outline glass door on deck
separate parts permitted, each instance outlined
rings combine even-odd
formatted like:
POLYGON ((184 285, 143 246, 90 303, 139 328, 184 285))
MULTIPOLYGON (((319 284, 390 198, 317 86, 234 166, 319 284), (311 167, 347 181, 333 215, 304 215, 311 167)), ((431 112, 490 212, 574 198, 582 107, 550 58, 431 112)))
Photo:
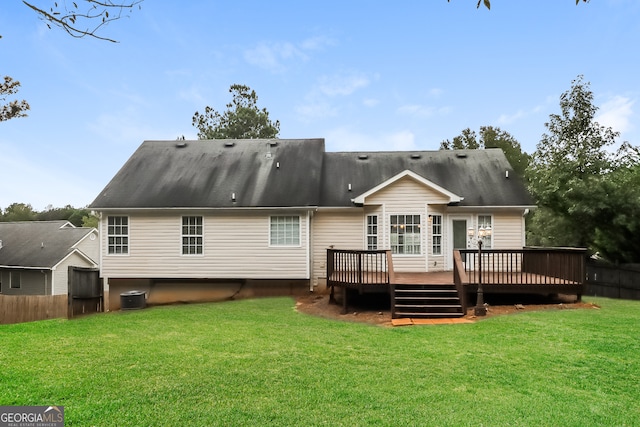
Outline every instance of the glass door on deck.
POLYGON ((467 220, 452 220, 453 230, 453 249, 467 249, 467 220))

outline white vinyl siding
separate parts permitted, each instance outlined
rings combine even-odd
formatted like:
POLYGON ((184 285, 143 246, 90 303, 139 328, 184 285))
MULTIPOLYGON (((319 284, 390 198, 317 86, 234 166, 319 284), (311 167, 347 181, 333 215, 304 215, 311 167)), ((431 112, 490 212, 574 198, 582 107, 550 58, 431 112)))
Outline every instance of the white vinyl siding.
MULTIPOLYGON (((391 249, 393 244, 391 237, 391 224, 390 219, 392 215, 419 215, 421 222, 420 226, 421 230, 425 229, 425 218, 427 218, 427 207, 431 204, 448 204, 448 198, 408 176, 397 181, 367 198, 365 203, 380 206, 377 211, 380 215, 379 220, 379 229, 381 234, 378 247, 382 249, 391 249)), ((420 252, 416 254, 393 254, 394 269, 399 272, 422 272, 427 271, 427 250, 422 248, 427 248, 427 233, 421 232, 419 238, 420 252)))
POLYGON ((518 249, 525 246, 524 233, 524 222, 523 213, 521 212, 507 213, 497 213, 493 214, 492 234, 493 238, 493 247, 496 249, 518 249))
POLYGON ((326 263, 327 249, 331 247, 338 249, 353 249, 360 250, 365 247, 365 234, 363 224, 364 219, 362 211, 358 209, 343 209, 339 210, 318 210, 313 218, 313 232, 314 236, 313 243, 313 278, 326 277, 326 263))
POLYGON ((176 250, 176 244, 181 238, 181 227, 177 227, 183 214, 167 212, 129 214, 129 243, 130 249, 128 257, 104 257, 102 261, 102 276, 112 278, 206 278, 293 279, 309 279, 307 215, 300 215, 300 246, 270 247, 270 217, 275 215, 273 211, 235 211, 203 213, 203 235, 205 250, 202 256, 192 257, 181 256, 181 250, 176 250))

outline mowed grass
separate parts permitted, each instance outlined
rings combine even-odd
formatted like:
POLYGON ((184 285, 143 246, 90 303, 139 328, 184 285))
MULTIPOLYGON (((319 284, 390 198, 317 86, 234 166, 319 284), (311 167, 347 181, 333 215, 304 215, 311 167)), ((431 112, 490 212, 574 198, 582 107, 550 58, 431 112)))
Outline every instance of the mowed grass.
POLYGON ((295 302, 287 297, 221 303, 157 307, 138 311, 106 313, 69 321, 57 320, 0 326, 0 405, 64 405, 67 426, 249 426, 261 425, 302 426, 632 426, 640 424, 640 302, 587 298, 600 305, 601 309, 557 310, 495 317, 471 324, 388 328, 316 318, 295 311, 295 302))

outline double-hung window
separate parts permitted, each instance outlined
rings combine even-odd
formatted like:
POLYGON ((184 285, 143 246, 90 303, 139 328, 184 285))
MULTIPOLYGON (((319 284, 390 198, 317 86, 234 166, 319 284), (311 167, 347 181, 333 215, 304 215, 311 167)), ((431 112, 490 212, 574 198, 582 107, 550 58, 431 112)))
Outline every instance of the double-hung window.
POLYGON ((391 249, 393 254, 410 254, 415 255, 421 253, 421 215, 390 215, 390 233, 391 249))
POLYGON ((203 216, 182 216, 182 255, 199 255, 203 254, 203 216))
POLYGON ((107 219, 107 238, 108 254, 129 254, 129 230, 128 217, 124 216, 109 216, 107 219))
POLYGON ((270 216, 270 246, 300 246, 300 216, 270 216))
POLYGON ((378 215, 367 215, 367 227, 366 231, 367 239, 367 250, 378 250, 378 215))
POLYGON ((442 255, 442 215, 431 215, 432 240, 432 255, 442 255))

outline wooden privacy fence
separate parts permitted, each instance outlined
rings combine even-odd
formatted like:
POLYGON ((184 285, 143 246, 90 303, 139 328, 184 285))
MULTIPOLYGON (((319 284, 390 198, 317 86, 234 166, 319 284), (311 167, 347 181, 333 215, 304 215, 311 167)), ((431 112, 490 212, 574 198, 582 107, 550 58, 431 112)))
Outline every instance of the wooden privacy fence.
POLYGON ((101 280, 99 276, 99 269, 68 266, 68 318, 70 319, 79 315, 104 312, 104 288, 101 280))
POLYGON ((98 269, 75 267, 71 266, 68 271, 68 295, 0 295, 0 324, 9 324, 51 319, 56 318, 72 318, 81 315, 95 313, 104 311, 104 292, 98 269))
POLYGON ((0 295, 0 324, 8 324, 67 317, 67 295, 50 295, 46 296, 42 295, 0 295))
POLYGON ((640 268, 636 265, 635 267, 610 265, 602 263, 591 262, 587 264, 587 284, 585 294, 587 295, 621 299, 640 300, 640 268))

